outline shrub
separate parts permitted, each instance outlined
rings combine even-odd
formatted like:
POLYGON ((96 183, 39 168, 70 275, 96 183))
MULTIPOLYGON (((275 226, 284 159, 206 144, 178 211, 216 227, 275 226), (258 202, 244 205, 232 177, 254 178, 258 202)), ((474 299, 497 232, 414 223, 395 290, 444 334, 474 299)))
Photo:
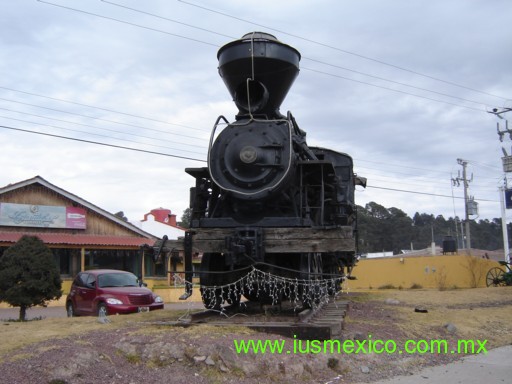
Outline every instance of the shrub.
POLYGON ((26 321, 26 310, 31 307, 39 305, 46 305, 48 301, 61 298, 62 293, 61 289, 62 281, 51 251, 38 237, 25 235, 15 244, 8 248, 0 258, 0 301, 4 301, 15 307, 20 307, 19 321, 26 321))

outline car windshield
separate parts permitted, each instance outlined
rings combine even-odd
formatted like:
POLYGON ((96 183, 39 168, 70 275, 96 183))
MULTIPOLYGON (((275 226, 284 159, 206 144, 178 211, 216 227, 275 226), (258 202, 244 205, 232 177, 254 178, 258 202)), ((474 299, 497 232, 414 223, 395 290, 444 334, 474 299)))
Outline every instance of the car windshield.
POLYGON ((130 273, 109 273, 103 274, 98 276, 98 287, 102 288, 107 287, 119 287, 138 286, 138 280, 136 276, 130 273))

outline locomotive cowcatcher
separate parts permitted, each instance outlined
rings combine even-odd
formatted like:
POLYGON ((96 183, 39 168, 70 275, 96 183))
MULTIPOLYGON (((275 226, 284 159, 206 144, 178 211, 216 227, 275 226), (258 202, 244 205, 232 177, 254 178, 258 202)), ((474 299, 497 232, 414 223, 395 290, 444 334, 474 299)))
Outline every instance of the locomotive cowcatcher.
MULTIPOLYGON (((223 115, 218 118, 212 130, 208 151, 207 167, 187 168, 186 172, 196 179, 190 193, 190 228, 185 237, 185 257, 186 281, 191 282, 191 255, 193 246, 203 252, 200 280, 203 302, 207 308, 219 307, 224 303, 238 303, 242 296, 251 301, 263 301, 271 299, 259 285, 270 284, 266 281, 239 281, 253 267, 272 275, 298 281, 309 281, 329 280, 329 294, 339 291, 341 281, 349 276, 356 262, 357 220, 354 192, 356 184, 365 186, 366 180, 353 174, 353 160, 349 155, 325 148, 307 146, 306 135, 289 111, 285 117, 280 111, 280 107, 299 71, 300 53, 294 48, 279 41, 269 33, 253 32, 223 46, 218 52, 219 72, 238 109, 234 122, 229 122, 223 115)), ((289 299, 306 288, 300 286, 281 293, 280 300, 289 299)), ((192 287, 188 282, 187 293, 182 298, 190 296, 192 287)))

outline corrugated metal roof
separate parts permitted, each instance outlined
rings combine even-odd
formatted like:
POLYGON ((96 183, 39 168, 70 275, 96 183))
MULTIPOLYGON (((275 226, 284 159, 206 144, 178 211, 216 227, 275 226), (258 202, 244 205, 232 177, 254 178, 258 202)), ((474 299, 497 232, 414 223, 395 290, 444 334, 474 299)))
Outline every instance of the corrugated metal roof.
POLYGON ((24 233, 18 232, 0 232, 0 243, 15 243, 24 235, 36 236, 42 240, 45 244, 52 245, 69 245, 100 246, 140 246, 146 244, 153 246, 153 240, 149 238, 121 236, 105 236, 95 235, 77 234, 55 233, 46 233, 28 232, 24 233))

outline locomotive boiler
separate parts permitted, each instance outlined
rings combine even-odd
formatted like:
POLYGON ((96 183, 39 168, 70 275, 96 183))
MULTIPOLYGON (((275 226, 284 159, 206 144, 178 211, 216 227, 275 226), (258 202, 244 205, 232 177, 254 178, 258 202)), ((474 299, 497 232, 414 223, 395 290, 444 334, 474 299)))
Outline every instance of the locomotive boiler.
POLYGON ((349 278, 356 261, 357 231, 357 219, 354 195, 356 185, 365 185, 365 180, 353 174, 353 160, 349 155, 325 148, 307 146, 305 134, 289 111, 285 116, 280 111, 280 107, 299 72, 300 53, 294 48, 281 42, 268 33, 253 32, 223 46, 218 52, 219 72, 238 110, 233 123, 221 115, 217 120, 211 133, 206 167, 185 169, 196 181, 190 192, 190 228, 185 237, 187 280, 191 281, 191 264, 188 255, 193 247, 203 252, 200 274, 200 283, 203 302, 207 308, 218 308, 224 303, 238 303, 242 297, 252 301, 300 300, 305 307, 313 305, 311 291, 321 287, 328 295, 338 291, 343 278, 349 278), (255 268, 261 273, 249 279, 243 278, 255 268))

